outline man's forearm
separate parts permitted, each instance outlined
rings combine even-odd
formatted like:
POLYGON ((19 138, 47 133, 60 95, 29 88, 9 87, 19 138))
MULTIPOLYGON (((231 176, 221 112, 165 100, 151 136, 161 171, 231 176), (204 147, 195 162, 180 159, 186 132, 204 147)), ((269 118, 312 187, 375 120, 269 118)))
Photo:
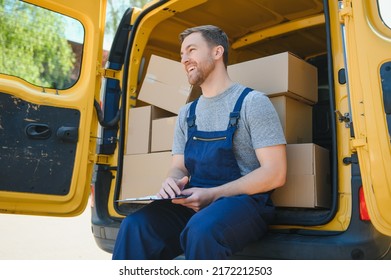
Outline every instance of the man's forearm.
POLYGON ((167 174, 167 177, 170 177, 174 179, 178 179, 178 180, 184 177, 185 176, 189 176, 188 172, 184 164, 184 156, 181 154, 175 154, 174 156, 173 154, 172 162, 171 166, 167 174))
POLYGON ((188 176, 188 173, 184 171, 179 168, 173 167, 171 167, 167 175, 167 177, 170 177, 174 179, 178 179, 178 180, 184 177, 184 176, 188 176))

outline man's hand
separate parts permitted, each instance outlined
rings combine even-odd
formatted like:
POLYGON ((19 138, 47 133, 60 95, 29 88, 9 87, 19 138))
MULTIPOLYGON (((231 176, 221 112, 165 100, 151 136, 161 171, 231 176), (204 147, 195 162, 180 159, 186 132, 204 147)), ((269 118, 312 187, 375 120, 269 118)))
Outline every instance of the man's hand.
POLYGON ((172 199, 172 203, 173 203, 182 205, 192 209, 197 212, 207 206, 215 200, 215 196, 213 190, 213 188, 188 188, 190 189, 186 189, 181 192, 182 195, 189 195, 189 197, 185 198, 172 199))
POLYGON ((167 198, 173 198, 181 194, 183 189, 188 182, 189 180, 188 176, 185 176, 179 180, 169 177, 162 183, 162 186, 157 195, 158 197, 167 198))

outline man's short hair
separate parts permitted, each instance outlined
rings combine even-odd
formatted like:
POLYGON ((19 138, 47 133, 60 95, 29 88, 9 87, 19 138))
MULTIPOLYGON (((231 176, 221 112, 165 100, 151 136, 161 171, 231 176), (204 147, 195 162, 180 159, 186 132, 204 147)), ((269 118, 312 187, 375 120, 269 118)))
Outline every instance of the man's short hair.
POLYGON ((200 26, 189 28, 180 33, 179 38, 180 42, 182 43, 186 37, 193 33, 199 32, 209 45, 213 47, 216 46, 221 45, 224 49, 223 57, 223 61, 226 67, 227 67, 228 63, 228 52, 229 44, 228 37, 224 31, 218 27, 217 26, 209 25, 202 25, 204 26, 200 26))

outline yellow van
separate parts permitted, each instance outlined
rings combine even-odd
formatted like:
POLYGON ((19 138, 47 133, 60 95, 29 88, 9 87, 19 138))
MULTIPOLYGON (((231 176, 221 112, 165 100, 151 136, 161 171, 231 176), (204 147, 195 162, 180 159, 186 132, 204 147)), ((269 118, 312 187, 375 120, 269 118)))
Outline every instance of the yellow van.
POLYGON ((277 216, 267 236, 234 256, 239 259, 374 259, 391 258, 391 28, 382 21, 377 0, 346 0, 342 1, 312 0, 170 0, 152 1, 142 9, 128 8, 119 24, 109 53, 102 63, 106 8, 106 0, 36 0, 20 1, 4 0, 0 11, 2 21, 12 18, 10 34, 23 36, 19 43, 6 44, 8 37, 1 37, 0 73, 0 212, 10 214, 73 216, 83 212, 91 194, 92 204, 92 233, 99 247, 108 252, 112 251, 121 221, 125 216, 143 207, 145 202, 122 203, 117 200, 153 194, 166 170, 169 161, 172 123, 178 108, 200 94, 198 89, 181 82, 179 33, 188 27, 206 24, 217 25, 226 31, 231 40, 229 70, 233 78, 266 93, 279 113, 288 141, 288 184, 273 195, 277 208, 277 216), (36 60, 37 52, 30 52, 32 47, 59 30, 67 36, 68 28, 81 35, 78 42, 66 39, 72 50, 68 60, 74 62, 63 80, 53 74, 46 81, 41 78, 51 71, 59 72, 64 66, 48 67, 69 53, 62 51, 46 56, 43 63, 36 60), (19 24, 40 19, 31 12, 30 17, 14 16, 17 11, 31 9, 61 17, 61 21, 47 27, 59 26, 60 29, 44 29, 34 42, 27 34, 39 24, 31 24, 25 29, 20 29, 19 24), (19 59, 31 58, 31 64, 17 63, 5 68, 16 50, 24 52, 19 59), (25 77, 13 71, 27 66, 25 77), (16 5, 24 5, 24 9, 14 9, 16 5), (261 80, 272 72, 270 78, 261 80), (30 78, 37 72, 37 79, 30 78))

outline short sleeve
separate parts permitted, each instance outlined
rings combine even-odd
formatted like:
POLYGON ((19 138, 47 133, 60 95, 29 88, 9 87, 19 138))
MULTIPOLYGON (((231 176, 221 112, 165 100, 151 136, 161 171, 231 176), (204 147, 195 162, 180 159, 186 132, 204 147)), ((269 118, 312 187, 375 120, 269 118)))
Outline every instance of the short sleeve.
POLYGON ((187 139, 187 124, 186 120, 188 112, 189 104, 186 104, 188 105, 182 107, 179 113, 177 118, 175 127, 174 134, 172 149, 172 154, 184 154, 185 147, 187 139))
POLYGON ((268 97, 262 93, 255 91, 246 98, 242 109, 244 109, 244 123, 251 136, 252 146, 255 149, 282 144, 286 144, 286 141, 279 117, 273 105, 268 97))

